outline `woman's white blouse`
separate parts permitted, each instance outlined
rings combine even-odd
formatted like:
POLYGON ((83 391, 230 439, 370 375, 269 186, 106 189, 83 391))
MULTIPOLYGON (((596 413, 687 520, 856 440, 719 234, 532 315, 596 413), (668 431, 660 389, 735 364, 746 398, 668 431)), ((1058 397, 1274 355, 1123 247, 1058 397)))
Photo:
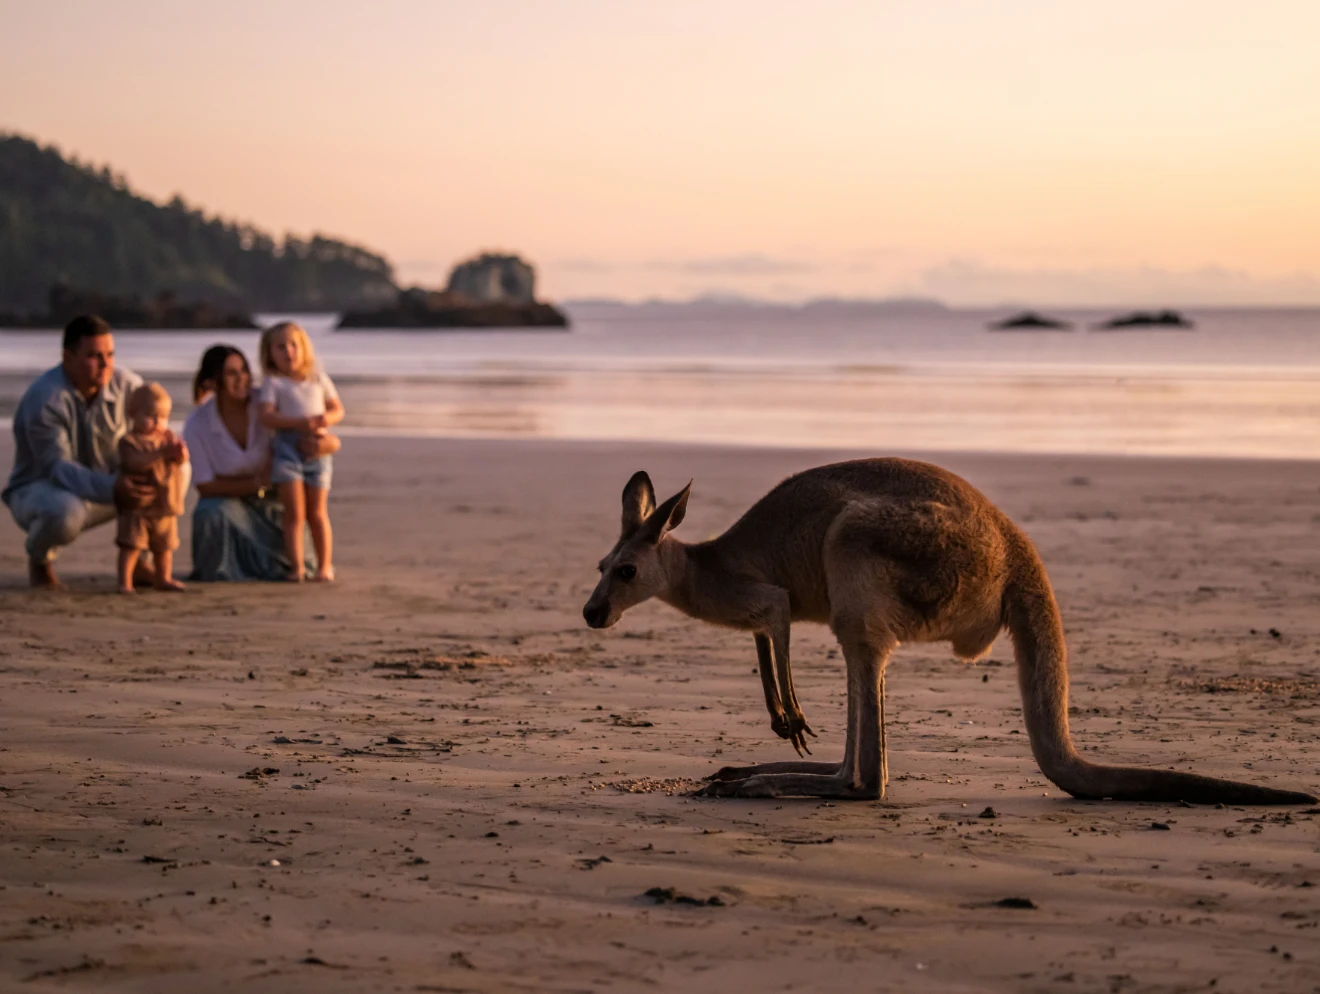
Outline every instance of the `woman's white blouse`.
POLYGON ((240 447, 223 424, 215 405, 214 397, 210 397, 193 410, 185 422, 182 433, 190 455, 193 485, 209 483, 218 477, 239 476, 251 476, 261 469, 268 455, 270 440, 269 431, 258 421, 256 397, 250 399, 248 405, 249 422, 246 448, 240 447))

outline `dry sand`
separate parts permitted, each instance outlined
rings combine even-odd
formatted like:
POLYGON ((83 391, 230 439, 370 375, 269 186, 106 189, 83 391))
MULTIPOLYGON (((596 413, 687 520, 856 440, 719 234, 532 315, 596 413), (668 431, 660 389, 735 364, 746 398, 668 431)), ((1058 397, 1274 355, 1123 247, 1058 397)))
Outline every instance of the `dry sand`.
MULTIPOLYGON (((20 535, 6 519, 0 534, 0 973, 0 990, 190 991, 1109 991, 1310 991, 1320 989, 1320 818, 1315 811, 1082 803, 1060 795, 1037 771, 1024 740, 1008 641, 971 668, 937 645, 903 648, 890 670, 892 795, 886 803, 697 800, 683 795, 691 780, 727 763, 792 758, 763 711, 751 640, 646 604, 610 633, 586 631, 578 614, 618 521, 618 493, 630 471, 647 467, 665 494, 696 477, 685 536, 713 535, 784 474, 832 458, 821 453, 545 443, 352 441, 340 459, 333 499, 341 580, 335 587, 196 586, 186 595, 113 595, 111 529, 88 534, 62 560, 69 596, 24 591, 20 535), (652 887, 718 904, 654 903, 652 887)), ((1320 788, 1320 549, 1315 540, 1320 501, 1315 464, 965 456, 940 458, 995 498, 1038 542, 1058 590, 1071 638, 1075 737, 1096 758, 1166 765, 1294 788, 1320 788)), ((844 699, 841 664, 824 629, 795 631, 795 674, 821 759, 840 755, 844 699)))

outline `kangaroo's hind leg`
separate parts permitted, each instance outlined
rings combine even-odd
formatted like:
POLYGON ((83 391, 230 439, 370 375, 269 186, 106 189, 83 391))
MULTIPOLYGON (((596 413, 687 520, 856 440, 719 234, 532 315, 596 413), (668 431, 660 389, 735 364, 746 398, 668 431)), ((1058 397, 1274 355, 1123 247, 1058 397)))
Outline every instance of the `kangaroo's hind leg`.
POLYGON ((889 780, 889 767, 888 760, 887 737, 886 692, 886 665, 881 670, 879 677, 879 710, 880 754, 881 776, 881 798, 885 796, 889 780))

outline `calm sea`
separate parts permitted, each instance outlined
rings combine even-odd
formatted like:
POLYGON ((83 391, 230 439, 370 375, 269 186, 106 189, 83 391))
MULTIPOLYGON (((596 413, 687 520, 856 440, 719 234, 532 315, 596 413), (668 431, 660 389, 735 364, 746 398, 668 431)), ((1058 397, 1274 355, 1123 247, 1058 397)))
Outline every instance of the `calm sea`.
MULTIPOLYGON (((785 308, 727 305, 626 307, 586 303, 570 307, 571 331, 335 332, 333 316, 302 316, 325 367, 341 387, 348 412, 344 434, 600 439, 856 448, 882 452, 911 450, 1122 453, 1320 458, 1320 310, 1187 311, 1195 330, 1094 330, 1104 312, 1058 312, 1078 326, 1072 332, 990 332, 985 323, 1004 312, 843 305, 785 308)), ((236 344, 255 361, 257 333, 123 332, 116 335, 119 362, 168 384, 181 412, 188 410, 185 385, 203 349, 217 340, 236 344)), ((27 376, 57 361, 56 333, 7 332, 0 336, 0 413, 8 416, 27 376)))

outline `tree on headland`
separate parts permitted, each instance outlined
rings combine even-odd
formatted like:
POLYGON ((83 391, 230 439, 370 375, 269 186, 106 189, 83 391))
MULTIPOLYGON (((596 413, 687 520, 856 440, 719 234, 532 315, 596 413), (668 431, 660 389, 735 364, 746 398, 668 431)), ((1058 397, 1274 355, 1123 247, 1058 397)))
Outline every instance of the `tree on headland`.
POLYGON ((398 290, 389 260, 364 248, 318 234, 306 240, 287 234, 281 240, 251 225, 208 215, 176 196, 164 205, 134 193, 121 174, 63 157, 58 150, 17 135, 0 133, 0 308, 31 312, 45 305, 53 285, 122 296, 153 297, 169 292, 181 299, 246 310, 332 311, 375 306, 395 300, 398 290))

